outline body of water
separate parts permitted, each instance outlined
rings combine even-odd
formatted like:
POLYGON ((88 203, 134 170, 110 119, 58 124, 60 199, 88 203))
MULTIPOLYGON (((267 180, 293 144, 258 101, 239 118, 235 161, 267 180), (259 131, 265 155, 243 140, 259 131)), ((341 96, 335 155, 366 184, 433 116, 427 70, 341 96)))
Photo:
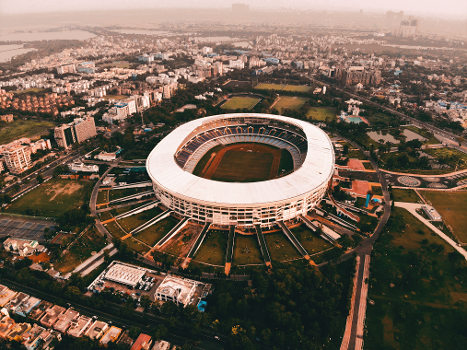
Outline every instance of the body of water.
POLYGON ((165 31, 152 30, 132 29, 115 29, 117 30, 112 30, 112 31, 124 34, 129 34, 148 35, 168 35, 172 33, 165 31))
POLYGON ((85 31, 75 30, 77 31, 48 32, 19 33, 17 33, 0 35, 0 41, 30 41, 53 40, 83 40, 90 39, 96 36, 92 33, 85 31))
POLYGON ((216 37, 199 37, 189 38, 199 42, 227 42, 227 41, 229 42, 234 40, 236 40, 232 38, 227 36, 220 36, 216 37))
POLYGON ((10 60, 15 56, 23 54, 32 51, 37 50, 32 48, 28 49, 24 49, 22 45, 0 45, 0 62, 5 62, 10 60))
MULTIPOLYGON (((385 141, 383 143, 390 142, 393 144, 398 144, 401 142, 400 141, 394 138, 389 132, 385 135, 381 134, 383 133, 379 131, 372 131, 367 133, 370 138, 377 142, 379 142, 381 139, 385 141)), ((406 129, 403 130, 403 135, 406 136, 406 142, 417 139, 421 141, 425 141, 426 139, 420 135, 410 130, 406 129)))

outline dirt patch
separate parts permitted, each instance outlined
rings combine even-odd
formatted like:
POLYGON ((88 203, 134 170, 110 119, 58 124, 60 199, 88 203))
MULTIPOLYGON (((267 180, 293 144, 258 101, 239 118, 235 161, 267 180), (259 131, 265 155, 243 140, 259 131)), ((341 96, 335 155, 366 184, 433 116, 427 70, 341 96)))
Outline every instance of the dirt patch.
POLYGON ((45 191, 47 195, 51 195, 51 197, 48 201, 53 201, 57 196, 63 193, 63 194, 70 195, 80 190, 83 186, 80 184, 76 182, 72 182, 62 187, 61 185, 57 184, 54 185, 45 191))

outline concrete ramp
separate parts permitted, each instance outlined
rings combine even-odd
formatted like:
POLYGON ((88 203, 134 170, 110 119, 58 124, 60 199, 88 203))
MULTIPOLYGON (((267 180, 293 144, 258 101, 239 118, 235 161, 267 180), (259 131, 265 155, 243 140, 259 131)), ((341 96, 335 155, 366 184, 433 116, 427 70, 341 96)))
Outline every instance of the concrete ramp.
POLYGON ((148 187, 152 186, 152 182, 150 181, 141 181, 143 182, 130 183, 132 184, 119 185, 111 187, 110 190, 116 190, 132 188, 148 187))
POLYGON ((264 263, 265 261, 266 266, 271 267, 272 265, 270 254, 267 245, 266 241, 262 232, 261 226, 258 223, 255 227, 257 234, 258 241, 260 246, 260 250, 263 257, 264 263))
POLYGON ((144 204, 141 206, 136 208, 129 211, 116 216, 115 219, 119 220, 145 211, 153 208, 160 204, 160 201, 154 201, 156 202, 152 202, 144 204))
POLYGON ((229 228, 229 232, 227 245, 225 261, 226 261, 225 268, 225 273, 227 276, 230 272, 232 262, 233 258, 234 245, 235 241, 235 230, 236 226, 234 225, 230 225, 229 228))
POLYGON ((152 190, 148 191, 146 191, 138 193, 124 197, 112 200, 105 204, 108 204, 117 203, 136 199, 141 199, 141 198, 146 196, 150 196, 154 194, 154 191, 152 190))
POLYGON ((308 253, 301 244, 285 224, 283 221, 279 221, 278 223, 281 228, 282 228, 283 232, 285 235, 289 240, 294 247, 305 259, 310 260, 310 257, 308 253))
POLYGON ((156 244, 154 248, 157 249, 161 248, 164 245, 180 231, 188 222, 189 218, 184 218, 158 242, 156 244))

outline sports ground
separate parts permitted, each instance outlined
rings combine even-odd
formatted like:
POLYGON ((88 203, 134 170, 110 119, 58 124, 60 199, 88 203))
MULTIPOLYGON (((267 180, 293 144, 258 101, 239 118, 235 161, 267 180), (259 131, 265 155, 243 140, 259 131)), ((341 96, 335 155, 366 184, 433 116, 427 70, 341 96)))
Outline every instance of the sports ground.
POLYGON ((196 167, 194 174, 207 179, 229 182, 251 182, 262 181, 275 178, 277 177, 281 161, 281 157, 282 151, 277 148, 262 144, 252 143, 239 143, 220 148, 212 148, 200 161, 204 168, 196 167))
POLYGON ((223 109, 231 110, 242 109, 252 109, 255 105, 261 101, 261 99, 256 97, 238 96, 234 96, 226 102, 220 107, 223 109))
POLYGON ((255 88, 255 89, 260 90, 268 90, 283 91, 304 92, 309 92, 311 89, 311 87, 304 85, 285 85, 281 84, 265 83, 259 83, 255 88))
POLYGON ((303 97, 289 96, 281 96, 277 102, 270 107, 274 108, 281 112, 286 109, 291 110, 297 110, 301 108, 305 103, 308 99, 303 97))

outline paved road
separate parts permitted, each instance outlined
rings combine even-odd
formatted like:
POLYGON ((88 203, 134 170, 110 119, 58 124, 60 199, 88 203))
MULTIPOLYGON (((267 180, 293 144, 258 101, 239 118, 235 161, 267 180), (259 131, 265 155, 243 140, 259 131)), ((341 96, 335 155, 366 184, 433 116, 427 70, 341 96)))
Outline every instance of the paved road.
POLYGON ((102 235, 102 236, 107 237, 108 242, 112 242, 113 238, 112 236, 102 224, 98 218, 96 206, 97 204, 97 199, 99 191, 99 187, 100 187, 103 180, 108 174, 116 164, 117 163, 110 163, 110 167, 107 170, 99 179, 95 185, 92 192, 90 200, 90 206, 91 216, 97 219, 95 220, 96 224, 96 227, 98 230, 102 235))

